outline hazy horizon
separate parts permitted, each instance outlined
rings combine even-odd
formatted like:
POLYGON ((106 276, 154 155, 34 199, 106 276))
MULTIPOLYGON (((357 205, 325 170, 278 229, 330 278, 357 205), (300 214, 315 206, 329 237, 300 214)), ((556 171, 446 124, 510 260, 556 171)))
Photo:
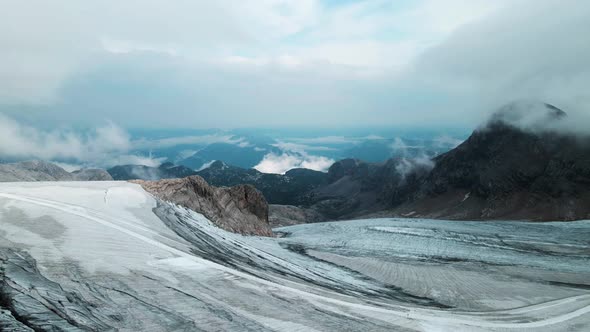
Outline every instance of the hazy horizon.
MULTIPOLYGON (((0 0, 6 10, 0 16, 0 106, 0 160, 31 158, 57 161, 76 160, 84 164, 102 165, 126 161, 155 164, 149 146, 150 140, 167 138, 166 144, 192 142, 196 145, 185 151, 197 151, 205 143, 225 142, 242 147, 257 144, 250 133, 262 141, 271 136, 273 147, 301 137, 382 137, 393 141, 413 139, 422 131, 436 131, 429 139, 449 136, 451 141, 462 139, 496 109, 517 99, 547 102, 567 111, 575 131, 587 133, 590 126, 590 64, 590 44, 585 40, 590 31, 590 3, 582 1, 532 0, 468 1, 406 0, 264 0, 246 4, 229 0, 193 2, 152 0, 144 2, 122 1, 82 2, 70 0, 24 2, 0 0)), ((329 146, 316 147, 303 153, 315 157, 337 158, 341 155, 318 154, 318 148, 328 152, 329 146)))

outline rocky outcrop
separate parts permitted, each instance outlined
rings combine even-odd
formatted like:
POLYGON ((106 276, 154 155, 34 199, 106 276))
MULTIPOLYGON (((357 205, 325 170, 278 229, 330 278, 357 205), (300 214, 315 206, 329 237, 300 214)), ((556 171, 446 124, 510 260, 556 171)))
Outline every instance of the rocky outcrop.
POLYGON ((18 163, 0 164, 0 182, 19 182, 23 181, 27 182, 34 181, 108 181, 113 179, 106 171, 99 169, 83 169, 70 173, 58 166, 52 163, 43 161, 27 161, 18 163))
POLYGON ((159 199, 177 204, 202 214, 219 227, 228 231, 246 235, 273 236, 268 219, 268 203, 262 194, 251 185, 240 185, 232 187, 219 187, 210 186, 201 176, 191 176, 186 178, 176 179, 165 179, 157 181, 150 181, 136 180, 131 182, 140 184, 144 189, 159 199))

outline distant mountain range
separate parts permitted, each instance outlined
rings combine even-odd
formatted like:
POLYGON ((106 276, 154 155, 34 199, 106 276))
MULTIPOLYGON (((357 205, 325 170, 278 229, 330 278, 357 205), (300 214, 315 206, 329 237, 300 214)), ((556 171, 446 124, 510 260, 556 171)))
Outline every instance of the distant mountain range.
POLYGON ((241 146, 233 144, 221 143, 213 143, 198 151, 192 155, 184 159, 179 160, 177 164, 193 169, 199 169, 208 163, 217 160, 223 160, 229 164, 246 168, 251 168, 257 165, 264 157, 268 153, 272 151, 280 153, 280 150, 271 146, 257 147, 259 146, 241 146))
POLYGON ((69 173, 62 168, 52 163, 41 161, 27 161, 25 162, 0 164, 0 182, 42 181, 106 181, 114 179, 105 170, 99 169, 83 169, 69 173))
POLYGON ((259 189, 270 204, 270 220, 276 224, 289 224, 302 222, 356 218, 364 216, 401 216, 474 220, 485 219, 567 220, 590 218, 590 139, 559 131, 554 125, 566 120, 566 113, 549 104, 526 104, 516 103, 505 106, 493 115, 489 121, 474 131, 468 139, 457 147, 443 154, 410 153, 382 162, 369 162, 356 159, 345 159, 334 163, 326 173, 307 169, 293 169, 283 174, 265 174, 251 168, 236 167, 221 161, 212 162, 208 168, 198 171, 185 166, 165 163, 157 167, 126 165, 110 168, 107 173, 100 170, 84 170, 70 173, 52 164, 40 162, 0 165, 0 180, 6 181, 117 180, 154 180, 200 176, 213 186, 233 186, 247 183, 259 189))
MULTIPOLYGON (((284 175, 263 174, 255 170, 238 168, 217 162, 197 174, 216 186, 227 186, 242 183, 252 184, 262 192, 271 204, 294 205, 309 210, 314 220, 345 219, 368 215, 425 217, 474 220, 487 219, 564 220, 584 219, 590 217, 590 140, 552 129, 551 123, 557 124, 566 118, 566 113, 549 104, 530 104, 514 103, 503 107, 458 147, 431 159, 420 157, 397 157, 382 163, 373 163, 352 159, 341 160, 330 167, 327 173, 298 169, 288 172, 284 175), (528 121, 529 112, 535 112, 533 117, 543 128, 521 126, 528 121)), ((308 210, 299 215, 310 215, 308 210)), ((294 213, 293 209, 282 212, 294 213)))
POLYGON ((195 171, 185 166, 177 166, 169 162, 166 162, 157 167, 153 167, 141 165, 126 165, 116 166, 108 169, 107 172, 111 175, 114 180, 156 180, 174 178, 181 178, 197 174, 195 171))

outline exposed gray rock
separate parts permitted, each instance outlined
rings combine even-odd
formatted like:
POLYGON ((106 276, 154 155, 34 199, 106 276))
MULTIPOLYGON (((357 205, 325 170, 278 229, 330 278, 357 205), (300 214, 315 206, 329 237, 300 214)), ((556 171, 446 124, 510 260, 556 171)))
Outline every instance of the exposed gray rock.
POLYGON ((81 169, 71 173, 75 181, 112 181, 113 179, 111 175, 106 171, 102 169, 81 169))
POLYGON ((326 221, 328 220, 326 217, 314 209, 299 207, 291 205, 277 205, 271 204, 269 207, 269 222, 272 227, 279 227, 305 223, 310 223, 326 221))
POLYGON ((36 181, 63 181, 72 180, 72 175, 57 165, 48 162, 40 161, 26 161, 24 162, 5 164, 0 164, 0 182, 36 181))
POLYGON ((263 195, 251 185, 242 185, 231 187, 211 187, 201 176, 191 176, 180 179, 169 179, 154 181, 135 180, 131 182, 140 184, 144 189, 160 199, 180 205, 202 214, 222 229, 237 233, 246 235, 273 236, 268 219, 268 204, 263 195))
POLYGON ((0 164, 0 182, 13 182, 52 181, 109 181, 114 179, 104 170, 100 169, 82 169, 70 173, 58 166, 52 163, 43 161, 27 161, 15 163, 0 164))

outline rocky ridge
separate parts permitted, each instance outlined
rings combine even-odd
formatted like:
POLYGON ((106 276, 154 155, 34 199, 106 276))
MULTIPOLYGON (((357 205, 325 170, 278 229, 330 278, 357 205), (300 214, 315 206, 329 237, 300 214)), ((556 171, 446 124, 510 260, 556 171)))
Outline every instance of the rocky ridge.
POLYGON ((71 173, 52 163, 43 161, 27 161, 16 163, 0 164, 0 182, 40 181, 107 181, 113 179, 107 172, 101 169, 82 169, 71 173))
POLYGON ((210 186, 201 176, 190 176, 185 178, 173 179, 166 179, 154 181, 135 180, 131 182, 139 184, 147 191, 159 199, 182 206, 202 214, 216 225, 225 230, 245 235, 274 236, 268 220, 269 209, 267 201, 262 194, 251 185, 241 185, 230 187, 219 187, 210 186))
POLYGON ((531 116, 518 104, 510 104, 497 111, 487 123, 479 128, 460 146, 434 159, 435 167, 427 175, 419 176, 405 186, 406 196, 394 195, 392 202, 395 214, 436 218, 467 219, 573 220, 590 218, 590 190, 590 139, 551 128, 559 128, 558 123, 566 118, 565 112, 549 104, 534 105, 534 109, 527 103, 525 110, 537 112, 531 116))
POLYGON ((142 165, 122 165, 113 167, 108 169, 107 172, 111 175, 114 180, 156 180, 174 178, 180 178, 198 174, 193 170, 184 166, 177 166, 170 162, 166 162, 157 167, 154 167, 142 165))

